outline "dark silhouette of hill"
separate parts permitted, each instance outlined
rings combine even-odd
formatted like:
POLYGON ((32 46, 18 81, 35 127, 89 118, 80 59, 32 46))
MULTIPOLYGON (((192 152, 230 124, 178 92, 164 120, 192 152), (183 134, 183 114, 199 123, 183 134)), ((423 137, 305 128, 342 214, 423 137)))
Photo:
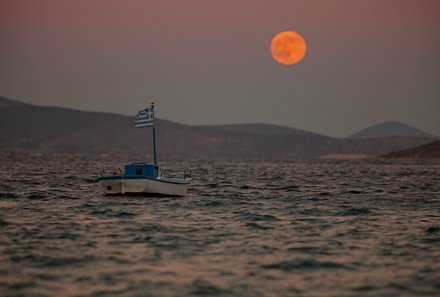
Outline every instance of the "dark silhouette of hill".
POLYGON ((389 153, 382 156, 380 156, 386 158, 409 159, 440 159, 440 140, 438 140, 433 142, 423 145, 412 148, 407 149, 389 153))
POLYGON ((3 97, 0 96, 0 107, 17 106, 29 105, 29 104, 14 100, 3 97))
MULTIPOLYGON (((361 154, 375 156, 428 143, 433 139, 406 137, 395 137, 372 139, 337 139, 296 129, 272 125, 258 124, 220 126, 190 126, 156 118, 157 144, 159 157, 172 156, 199 156, 262 158, 287 159, 309 159, 334 154, 361 154)), ((142 158, 151 146, 151 129, 134 129, 134 117, 108 113, 88 112, 56 107, 47 107, 13 103, 0 105, 0 151, 25 151, 45 153, 74 153, 127 155, 142 158)))
POLYGON ((281 135, 285 136, 290 135, 314 135, 318 136, 319 134, 314 133, 298 129, 278 125, 259 123, 251 123, 247 124, 240 124, 220 125, 198 126, 203 127, 214 130, 221 131, 239 132, 255 134, 260 135, 281 135))
POLYGON ((360 139, 367 139, 387 137, 398 136, 412 137, 431 138, 435 137, 421 130, 408 125, 399 122, 393 121, 388 122, 377 124, 357 132, 349 136, 349 138, 360 139))

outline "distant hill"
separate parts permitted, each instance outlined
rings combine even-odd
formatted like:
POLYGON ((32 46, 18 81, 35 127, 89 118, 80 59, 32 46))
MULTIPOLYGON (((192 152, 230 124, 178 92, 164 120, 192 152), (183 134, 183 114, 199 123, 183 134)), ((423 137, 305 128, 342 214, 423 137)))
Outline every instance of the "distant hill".
POLYGON ((389 153, 380 157, 388 158, 411 159, 440 159, 440 140, 439 140, 423 145, 412 148, 389 153))
MULTIPOLYGON (((168 156, 227 157, 284 159, 306 159, 330 156, 351 156, 356 155, 375 156, 428 143, 433 139, 406 137, 394 137, 371 139, 338 139, 287 127, 262 124, 254 124, 215 126, 190 126, 156 118, 157 142, 159 158, 168 156)), ((42 153, 75 153, 127 155, 134 158, 143 157, 151 145, 151 129, 135 129, 133 123, 134 117, 108 113, 88 112, 56 107, 48 107, 17 103, 0 105, 0 152, 17 152, 24 151, 42 153)))
POLYGON ((259 135, 318 135, 320 134, 313 133, 298 129, 278 125, 259 123, 250 123, 248 124, 242 124, 220 125, 200 126, 198 127, 202 127, 219 131, 223 131, 238 132, 249 133, 259 135))
POLYGON ((18 101, 6 98, 0 96, 0 107, 17 106, 30 105, 19 101, 18 101))
POLYGON ((434 138, 434 136, 427 133, 421 130, 405 124, 396 121, 388 122, 377 124, 357 132, 349 136, 348 138, 357 139, 367 139, 388 137, 397 136, 413 137, 430 138, 434 138))

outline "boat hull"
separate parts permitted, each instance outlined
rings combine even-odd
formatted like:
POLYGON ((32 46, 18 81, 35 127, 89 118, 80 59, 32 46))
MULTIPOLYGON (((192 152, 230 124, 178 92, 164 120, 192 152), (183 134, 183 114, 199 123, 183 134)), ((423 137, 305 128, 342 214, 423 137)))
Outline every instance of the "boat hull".
POLYGON ((157 197, 166 196, 175 196, 179 197, 187 195, 188 187, 192 179, 156 178, 158 179, 142 178, 126 178, 122 176, 112 176, 110 177, 101 177, 99 180, 99 186, 105 195, 114 196, 120 196, 124 195, 131 196, 153 196, 157 197))

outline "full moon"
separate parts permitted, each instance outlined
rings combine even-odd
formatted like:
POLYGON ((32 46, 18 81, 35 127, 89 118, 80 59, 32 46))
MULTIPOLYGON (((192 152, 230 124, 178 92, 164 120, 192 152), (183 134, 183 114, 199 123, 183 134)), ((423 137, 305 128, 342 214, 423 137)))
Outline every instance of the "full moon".
POLYGON ((307 46, 303 36, 296 32, 290 31, 285 31, 276 35, 272 40, 270 48, 271 53, 273 58, 278 62, 285 65, 290 65, 295 64, 299 62, 303 59, 305 55, 307 50, 307 46))

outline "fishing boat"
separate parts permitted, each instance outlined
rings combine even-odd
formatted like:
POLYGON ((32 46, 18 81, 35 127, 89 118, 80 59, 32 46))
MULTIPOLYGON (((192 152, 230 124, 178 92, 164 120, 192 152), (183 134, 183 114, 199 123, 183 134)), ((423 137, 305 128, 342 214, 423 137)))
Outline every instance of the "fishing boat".
POLYGON ((191 179, 191 172, 184 172, 182 177, 167 177, 164 172, 160 170, 157 164, 156 149, 155 116, 154 118, 154 102, 151 106, 138 112, 135 119, 135 127, 138 128, 152 127, 153 139, 153 147, 154 163, 148 163, 143 162, 139 163, 133 163, 125 165, 124 170, 120 175, 112 175, 106 176, 102 174, 98 181, 100 187, 105 195, 122 196, 122 195, 143 196, 186 196, 191 179))

